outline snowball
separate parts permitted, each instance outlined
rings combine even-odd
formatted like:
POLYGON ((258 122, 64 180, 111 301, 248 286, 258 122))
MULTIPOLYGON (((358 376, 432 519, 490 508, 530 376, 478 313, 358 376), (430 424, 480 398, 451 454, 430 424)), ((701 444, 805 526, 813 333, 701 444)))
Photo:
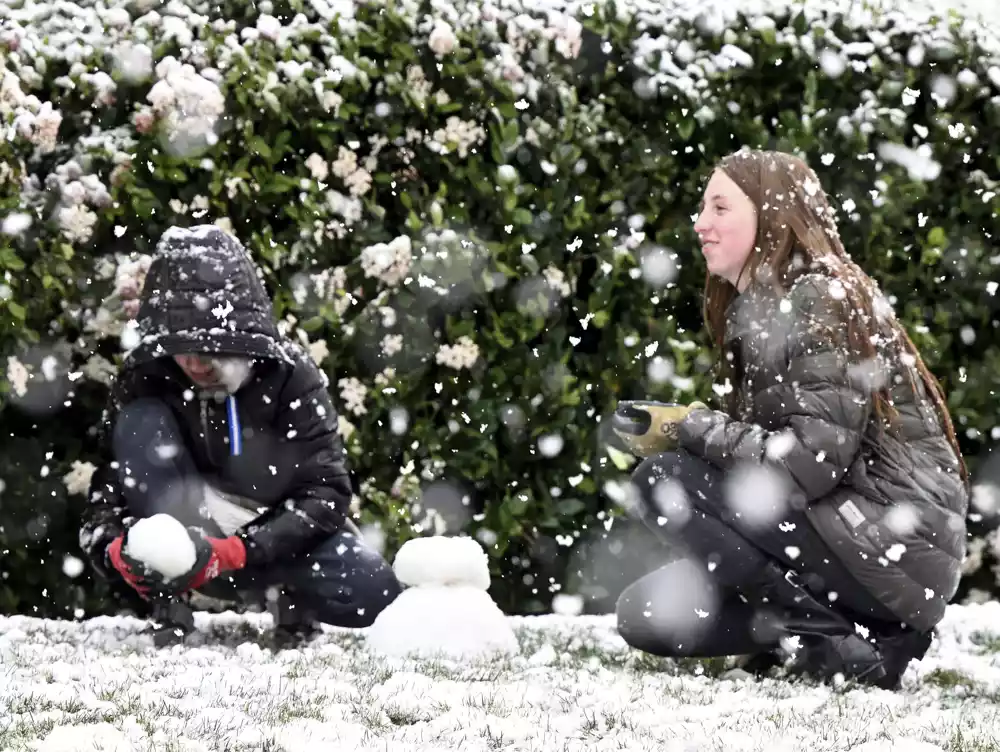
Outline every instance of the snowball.
POLYGON ((400 549, 395 558, 393 565, 394 572, 401 583, 408 586, 442 585, 447 586, 463 586, 484 591, 488 590, 490 583, 487 553, 477 541, 468 537, 431 536, 407 541, 400 549))
MULTIPOLYGON (((379 614, 367 633, 367 645, 372 651, 396 657, 442 657, 459 660, 520 652, 517 640, 507 620, 487 592, 474 586, 423 585, 405 590, 379 614)), ((417 539, 427 541, 436 539, 417 539)))
POLYGON ((125 550, 128 555, 142 562, 148 567, 158 572, 168 579, 183 575, 192 569, 196 560, 196 552, 195 545, 184 525, 175 518, 166 514, 158 514, 140 520, 129 529, 126 540, 125 550))

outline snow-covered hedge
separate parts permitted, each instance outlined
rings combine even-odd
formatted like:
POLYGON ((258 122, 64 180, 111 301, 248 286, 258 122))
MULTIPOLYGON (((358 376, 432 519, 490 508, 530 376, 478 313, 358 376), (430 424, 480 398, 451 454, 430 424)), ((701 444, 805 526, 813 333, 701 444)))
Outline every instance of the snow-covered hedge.
POLYGON ((170 224, 215 222, 243 238, 267 273, 282 323, 328 371, 359 486, 359 519, 391 554, 408 536, 462 528, 490 546, 499 603, 510 610, 537 611, 561 588, 592 588, 626 567, 620 545, 605 539, 622 471, 600 451, 602 418, 619 398, 707 399, 727 386, 713 383, 698 307, 703 270, 691 229, 702 180, 715 159, 743 144, 769 145, 806 154, 837 198, 847 244, 886 287, 946 385, 971 456, 993 441, 1000 354, 992 240, 998 232, 994 136, 1000 117, 1000 47, 973 23, 934 15, 909 0, 882 12, 849 0, 734 4, 666 0, 602 3, 376 0, 186 0, 0 0, 0 364, 0 571, 0 609, 55 614, 107 604, 74 557, 77 513, 93 462, 93 430, 118 358, 135 340, 129 321, 155 239, 170 224))

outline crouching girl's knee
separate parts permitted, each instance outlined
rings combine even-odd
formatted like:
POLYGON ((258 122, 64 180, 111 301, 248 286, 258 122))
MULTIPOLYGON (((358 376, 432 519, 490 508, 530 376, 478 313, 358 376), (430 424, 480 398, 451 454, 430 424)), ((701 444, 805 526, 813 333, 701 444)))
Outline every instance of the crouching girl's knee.
POLYGON ((353 595, 347 607, 337 599, 330 599, 326 605, 328 610, 336 612, 336 617, 331 619, 323 619, 329 623, 347 627, 362 628, 371 626, 377 618, 402 592, 402 587, 391 568, 385 567, 354 580, 352 585, 353 595))
POLYGON ((642 617, 643 604, 638 599, 639 593, 636 586, 638 582, 626 588, 620 595, 617 601, 615 610, 618 633, 629 646, 640 650, 644 650, 649 641, 648 619, 642 617))

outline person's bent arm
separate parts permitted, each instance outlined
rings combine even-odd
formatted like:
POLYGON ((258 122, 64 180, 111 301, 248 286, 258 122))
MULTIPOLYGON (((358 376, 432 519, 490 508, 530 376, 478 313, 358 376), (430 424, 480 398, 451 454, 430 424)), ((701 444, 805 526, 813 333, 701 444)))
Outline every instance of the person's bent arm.
POLYGON ((786 313, 791 322, 786 361, 780 380, 753 396, 756 416, 764 416, 765 425, 740 421, 723 412, 702 409, 693 412, 679 425, 679 446, 727 470, 741 463, 762 463, 785 475, 810 502, 824 496, 838 485, 858 454, 873 406, 871 394, 850 377, 845 321, 838 305, 823 282, 803 281, 787 296, 792 308, 786 313))
POLYGON ((312 547, 336 533, 344 523, 353 494, 342 442, 338 432, 338 418, 326 388, 326 379, 306 355, 294 370, 280 397, 282 408, 275 423, 275 430, 281 433, 282 448, 297 461, 278 464, 278 473, 291 473, 283 504, 278 511, 259 524, 251 524, 240 533, 247 548, 247 567, 260 566, 287 559, 312 547))

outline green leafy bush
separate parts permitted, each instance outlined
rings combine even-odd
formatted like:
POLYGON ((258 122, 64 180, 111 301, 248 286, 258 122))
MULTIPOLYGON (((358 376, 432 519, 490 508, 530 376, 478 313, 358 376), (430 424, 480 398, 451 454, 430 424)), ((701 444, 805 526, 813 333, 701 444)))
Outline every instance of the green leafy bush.
MULTIPOLYGON (((1000 342, 992 239, 996 234, 998 162, 991 146, 999 120, 1000 54, 980 26, 903 3, 903 10, 832 1, 780 4, 757 16, 675 2, 582 4, 577 16, 524 4, 387 2, 82 0, 76 3, 0 0, 0 123, 10 137, 0 141, 0 352, 7 364, 0 392, 1 609, 40 614, 90 613, 109 606, 107 590, 79 571, 76 519, 94 454, 93 432, 115 364, 134 339, 125 301, 141 283, 148 252, 169 225, 217 222, 241 237, 263 267, 284 329, 307 345, 329 375, 358 484, 357 517, 391 554, 409 536, 460 529, 483 540, 493 557, 496 598, 510 611, 542 611, 561 588, 581 589, 597 604, 627 566, 651 567, 659 552, 623 550, 613 539, 625 473, 602 452, 602 419, 620 398, 710 399, 717 390, 699 314, 703 270, 691 229, 703 182, 715 160, 744 144, 798 151, 816 168, 840 209, 845 244, 888 292, 947 390, 970 459, 982 456, 994 440, 1000 342)), ((986 540, 977 543, 977 588, 995 588, 986 540)))

